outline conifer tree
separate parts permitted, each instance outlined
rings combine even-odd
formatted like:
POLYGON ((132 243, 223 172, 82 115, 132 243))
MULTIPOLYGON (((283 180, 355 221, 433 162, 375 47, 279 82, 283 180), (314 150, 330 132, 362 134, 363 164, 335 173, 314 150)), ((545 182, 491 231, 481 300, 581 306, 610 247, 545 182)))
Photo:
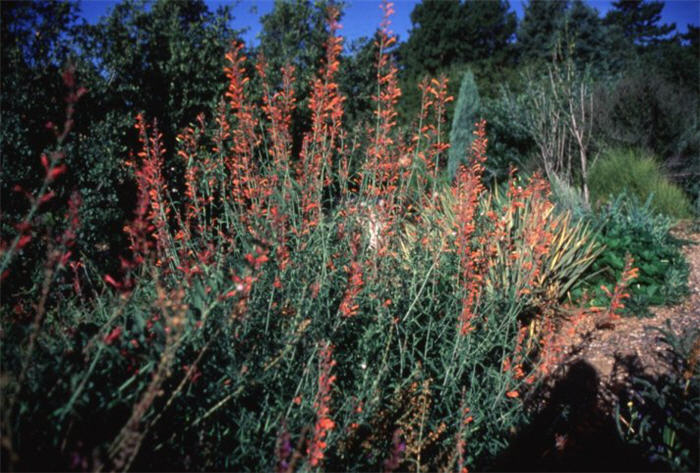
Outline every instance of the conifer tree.
POLYGON ((612 8, 605 17, 605 24, 618 28, 625 40, 632 44, 644 46, 656 43, 675 29, 675 24, 660 24, 661 14, 665 3, 655 0, 618 0, 612 3, 612 8))
POLYGON ((462 79, 456 104, 450 134, 450 147, 448 157, 448 176, 453 179, 459 167, 465 160, 474 137, 473 133, 475 124, 478 119, 480 107, 480 98, 477 86, 472 72, 469 68, 464 74, 462 79))

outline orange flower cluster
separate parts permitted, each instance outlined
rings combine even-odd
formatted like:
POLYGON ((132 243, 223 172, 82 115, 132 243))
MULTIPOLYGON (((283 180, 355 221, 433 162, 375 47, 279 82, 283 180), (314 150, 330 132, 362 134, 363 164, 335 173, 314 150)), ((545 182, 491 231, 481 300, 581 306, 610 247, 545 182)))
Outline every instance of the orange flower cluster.
MULTIPOLYGON (((238 205, 240 210, 248 208, 249 201, 254 198, 262 187, 256 178, 255 162, 251 159, 260 140, 256 131, 258 121, 253 111, 252 105, 248 102, 245 90, 249 80, 245 75, 245 66, 246 57, 242 54, 243 44, 239 43, 226 54, 226 59, 230 64, 224 68, 229 83, 225 96, 228 100, 228 105, 236 120, 236 124, 230 132, 232 141, 229 151, 230 155, 226 156, 226 163, 231 175, 232 193, 233 201, 238 205)), ((241 217, 244 223, 247 219, 245 214, 241 211, 241 217)))
MULTIPOLYGON (((506 357, 504 360, 502 369, 504 373, 511 371, 514 380, 519 380, 525 377, 525 374, 523 368, 523 364, 525 361, 526 351, 523 345, 526 336, 528 332, 528 326, 522 326, 518 331, 518 335, 513 353, 512 362, 510 357, 506 357)), ((531 383, 534 379, 530 378, 525 382, 531 383)))
POLYGON ((389 30, 390 22, 390 16, 394 13, 393 4, 385 0, 381 6, 384 13, 378 34, 379 38, 377 44, 379 50, 377 62, 377 94, 372 97, 376 107, 374 113, 377 119, 373 130, 369 130, 370 142, 367 152, 367 160, 365 164, 365 172, 367 181, 366 192, 368 197, 391 196, 397 187, 400 152, 400 146, 393 136, 392 131, 396 124, 396 105, 401 94, 398 84, 398 68, 387 50, 396 43, 397 37, 389 30))
POLYGON ((351 317, 357 314, 359 306, 354 302, 364 286, 362 266, 357 260, 361 236, 359 232, 353 235, 350 244, 353 260, 345 269, 348 274, 348 283, 342 300, 339 306, 339 312, 345 317, 351 317))
MULTIPOLYGON (((197 117, 198 128, 196 129, 190 126, 186 127, 181 134, 177 136, 176 141, 180 146, 176 154, 182 158, 185 163, 185 195, 186 199, 185 210, 185 220, 182 231, 188 234, 186 238, 190 239, 189 233, 192 231, 192 222, 196 217, 200 217, 204 206, 213 200, 213 195, 207 199, 199 195, 197 184, 202 171, 211 167, 210 159, 205 158, 205 162, 200 165, 197 164, 199 142, 205 130, 204 115, 200 113, 197 117)), ((200 235, 204 233, 201 217, 198 223, 198 231, 200 235)), ((209 186, 213 187, 213 179, 210 179, 209 186)))
POLYGON ((332 368, 337 363, 332 358, 332 347, 329 343, 325 343, 320 352, 318 384, 318 389, 314 406, 317 415, 317 419, 315 425, 313 438, 307 449, 307 455, 309 460, 309 464, 314 467, 319 466, 324 456, 324 451, 326 447, 326 443, 324 440, 330 430, 335 427, 335 422, 329 417, 330 411, 329 405, 331 398, 331 388, 336 379, 336 375, 331 375, 332 368))
POLYGON ((456 251, 460 259, 460 284, 465 292, 463 297, 461 314, 459 320, 460 331, 464 336, 475 329, 470 322, 474 316, 473 309, 480 293, 482 279, 478 269, 483 263, 481 254, 472 248, 471 240, 475 230, 475 216, 479 200, 485 189, 482 182, 487 142, 484 119, 476 124, 475 139, 472 143, 470 154, 470 164, 460 166, 453 190, 455 198, 456 251))
POLYGON ((269 122, 267 128, 270 139, 270 147, 269 152, 273 160, 274 173, 271 177, 272 179, 271 186, 276 186, 278 178, 285 178, 288 171, 289 157, 291 153, 292 139, 290 130, 292 114, 296 106, 294 94, 294 66, 288 65, 282 68, 282 90, 272 93, 267 77, 265 57, 261 52, 257 59, 256 70, 261 79, 263 91, 263 103, 261 107, 269 122))
POLYGON ((339 86, 334 80, 339 67, 339 57, 342 51, 342 37, 335 35, 340 26, 338 22, 339 10, 334 5, 328 8, 328 20, 329 36, 326 46, 326 58, 318 76, 314 81, 309 104, 312 120, 311 130, 304 136, 297 173, 297 179, 302 189, 302 212, 304 217, 302 234, 318 223, 321 207, 321 197, 323 186, 330 184, 332 157, 339 146, 343 113, 343 98, 339 92, 339 86))
POLYGON ((345 317, 351 317, 357 314, 359 306, 355 303, 355 299, 362 289, 363 285, 362 272, 362 267, 360 263, 354 260, 346 269, 348 273, 348 285, 340 305, 339 308, 340 313, 345 317))
POLYGON ((457 471, 460 473, 468 473, 468 469, 465 463, 466 444, 465 435, 465 431, 468 425, 473 422, 473 417, 470 413, 470 408, 465 406, 465 394, 463 390, 462 396, 462 400, 460 408, 461 416, 459 427, 456 437, 456 442, 455 451, 457 458, 457 471))
POLYGON ((150 137, 148 133, 148 128, 142 114, 137 114, 135 127, 139 130, 139 140, 143 149, 136 155, 142 159, 141 167, 135 173, 138 189, 138 200, 135 221, 124 228, 131 240, 131 249, 134 254, 135 263, 140 264, 152 244, 149 238, 155 239, 156 250, 162 253, 169 245, 170 238, 167 229, 167 221, 170 209, 164 197, 166 184, 161 171, 166 150, 162 144, 162 135, 157 128, 157 123, 155 119, 150 137))
POLYGON ((629 254, 627 254, 624 268, 620 279, 616 284, 612 294, 609 289, 602 284, 601 289, 611 298, 610 305, 604 313, 604 317, 608 317, 611 319, 619 319, 618 311, 624 308, 625 306, 623 301, 631 296, 627 291, 627 289, 633 280, 637 278, 639 274, 638 268, 633 267, 634 261, 633 257, 629 254))
POLYGON ((422 94, 420 121, 421 125, 418 133, 413 139, 418 145, 422 141, 426 141, 426 146, 419 148, 417 155, 424 163, 429 175, 434 179, 441 164, 443 153, 451 146, 442 140, 442 127, 446 119, 446 105, 455 99, 448 94, 448 78, 443 74, 437 79, 425 79, 418 84, 422 94))

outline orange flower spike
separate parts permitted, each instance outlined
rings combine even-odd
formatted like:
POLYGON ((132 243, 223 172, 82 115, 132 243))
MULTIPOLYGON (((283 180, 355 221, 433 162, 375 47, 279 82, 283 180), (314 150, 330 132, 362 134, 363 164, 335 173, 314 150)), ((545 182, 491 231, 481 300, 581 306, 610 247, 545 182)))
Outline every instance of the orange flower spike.
POLYGON ((601 287, 611 299, 610 304, 605 314, 612 319, 616 319, 619 318, 617 311, 625 307, 623 300, 630 297, 629 293, 626 292, 632 281, 638 277, 638 269, 633 267, 634 261, 633 257, 629 254, 627 254, 624 268, 620 280, 616 283, 615 287, 611 293, 605 286, 601 286, 601 287))
POLYGON ((319 222, 321 196, 324 185, 328 184, 333 154, 340 148, 340 141, 344 98, 340 96, 339 87, 334 78, 339 66, 338 58, 342 50, 342 37, 335 35, 340 26, 337 20, 339 13, 336 7, 331 6, 327 9, 329 34, 326 46, 326 57, 317 77, 314 81, 309 104, 312 120, 311 129, 304 137, 297 167, 296 178, 302 190, 302 200, 303 218, 302 233, 306 233, 319 222))
POLYGON ((329 431, 335 428, 335 422, 329 417, 330 411, 329 405, 331 398, 330 394, 332 386, 336 379, 336 376, 330 374, 333 366, 337 363, 332 358, 332 347, 329 343, 325 343, 321 349, 319 355, 319 365, 318 388, 314 405, 317 415, 313 437, 307 449, 307 455, 309 460, 309 464, 314 467, 319 466, 324 457, 324 451, 327 445, 325 439, 329 431))

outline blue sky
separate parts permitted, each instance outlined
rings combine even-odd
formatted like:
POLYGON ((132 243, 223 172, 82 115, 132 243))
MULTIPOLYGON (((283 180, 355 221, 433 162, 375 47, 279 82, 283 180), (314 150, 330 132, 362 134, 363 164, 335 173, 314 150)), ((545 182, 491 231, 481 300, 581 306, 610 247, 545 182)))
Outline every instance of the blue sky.
MULTIPOLYGON (((373 34, 382 19, 378 0, 348 0, 348 6, 341 21, 342 27, 341 34, 346 37, 346 41, 373 34)), ((260 30, 259 18, 272 10, 274 4, 273 0, 244 0, 237 3, 219 0, 205 0, 212 11, 220 5, 234 5, 233 12, 235 18, 232 27, 239 29, 249 29, 243 37, 247 44, 256 43, 256 37, 260 30)), ((688 23, 695 25, 700 24, 700 0, 667 0, 662 15, 662 23, 675 23, 680 32, 686 32, 688 23)), ((410 14, 418 0, 394 0, 396 12, 392 19, 392 30, 398 34, 401 40, 405 40, 411 27, 410 14)), ((118 2, 110 0, 82 0, 81 7, 84 19, 93 24, 118 2)), ((611 0, 590 0, 586 2, 603 14, 611 7, 611 0)), ((521 18, 525 0, 510 0, 511 7, 521 18)))

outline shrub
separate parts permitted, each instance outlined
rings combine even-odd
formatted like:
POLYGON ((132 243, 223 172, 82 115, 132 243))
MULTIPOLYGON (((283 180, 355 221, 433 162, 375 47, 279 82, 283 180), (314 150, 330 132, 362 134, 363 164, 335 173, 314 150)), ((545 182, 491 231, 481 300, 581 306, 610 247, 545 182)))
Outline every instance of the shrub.
POLYGON ((664 176, 655 158, 647 153, 638 150, 628 149, 614 149, 607 152, 599 159, 591 170, 590 179, 591 195, 594 202, 603 203, 625 191, 634 196, 641 201, 645 201, 651 197, 651 207, 656 211, 676 218, 687 218, 691 213, 691 206, 683 191, 664 176))
POLYGON ((622 195, 590 216, 597 231, 599 241, 604 247, 602 254, 591 266, 593 274, 585 289, 580 287, 575 295, 579 296, 587 290, 593 294, 592 304, 603 306, 607 304, 607 291, 612 290, 617 280, 619 280, 625 265, 625 256, 630 253, 639 271, 639 276, 630 288, 631 296, 627 313, 645 314, 647 306, 677 303, 687 292, 688 265, 679 249, 680 243, 670 234, 671 222, 670 218, 655 213, 651 208, 649 198, 643 206, 635 197, 622 195))
MULTIPOLYGON (((264 89, 261 105, 250 100, 250 68, 239 44, 227 54, 227 89, 210 122, 202 115, 176 137, 176 156, 185 170, 181 196, 171 192, 165 178, 163 134, 140 113, 136 121, 140 151, 130 159, 136 186, 134 216, 124 229, 130 250, 120 257, 118 271, 102 274, 73 275, 67 268, 83 259, 70 251, 79 223, 78 200, 71 203, 63 235, 49 254, 35 305, 20 297, 12 308, 4 303, 0 312, 3 364, 3 465, 23 469, 167 470, 171 469, 285 471, 323 467, 332 470, 483 468, 506 446, 511 430, 526 418, 521 399, 552 363, 556 328, 550 323, 564 293, 576 282, 596 251, 586 228, 570 226, 567 217, 554 216, 544 180, 510 181, 504 197, 489 197, 483 183, 486 142, 485 122, 478 123, 468 163, 459 167, 454 183, 444 189, 444 106, 450 100, 445 79, 421 83, 426 105, 423 126, 407 141, 396 127, 397 67, 386 52, 378 56, 377 122, 362 153, 349 148, 342 125, 344 103, 335 81, 342 41, 336 36, 338 11, 330 8, 326 59, 310 89, 311 127, 298 154, 292 154, 293 67, 284 67, 282 88, 271 87, 263 62, 255 70, 264 89), (408 238, 409 218, 415 232, 408 238)), ((42 160, 48 178, 31 202, 41 201, 57 171, 68 172, 57 152, 42 160)), ((11 245, 2 244, 2 275, 12 278, 12 262, 25 238, 19 232, 11 245)), ((378 37, 381 52, 394 42, 385 24, 378 37)), ((41 211, 37 205, 16 231, 26 232, 41 211)))
POLYGON ((697 421, 700 415, 700 330, 691 329, 679 336, 675 335, 668 326, 666 329, 654 328, 659 331, 661 344, 666 348, 663 354, 671 368, 670 372, 656 379, 639 375, 633 378, 631 386, 616 405, 615 419, 621 436, 632 445, 636 446, 645 453, 652 466, 667 471, 698 471, 698 440, 700 433, 700 425, 697 421))
POLYGON ((489 158, 486 164, 486 176, 487 184, 495 181, 500 183, 507 180, 509 171, 513 165, 521 169, 535 152, 535 144, 526 125, 525 108, 525 97, 506 90, 502 90, 499 97, 491 99, 487 98, 482 101, 482 115, 487 121, 490 140, 490 147, 489 158))

